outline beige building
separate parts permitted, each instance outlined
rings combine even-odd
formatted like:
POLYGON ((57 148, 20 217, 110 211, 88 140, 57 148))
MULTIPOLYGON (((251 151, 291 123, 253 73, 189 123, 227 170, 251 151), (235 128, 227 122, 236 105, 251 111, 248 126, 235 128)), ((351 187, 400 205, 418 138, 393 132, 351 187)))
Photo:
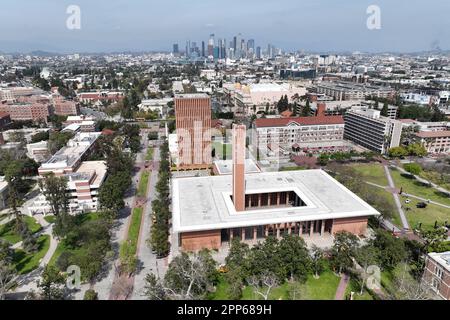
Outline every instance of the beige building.
POLYGON ((267 113, 276 111, 276 106, 281 97, 287 96, 290 103, 292 101, 292 97, 296 95, 301 96, 306 95, 306 88, 302 86, 289 83, 284 83, 280 84, 274 83, 260 83, 256 84, 244 85, 237 84, 234 93, 235 97, 234 98, 236 113, 247 116, 263 112, 267 113))
POLYGON ((415 135, 426 149, 428 153, 435 154, 450 154, 450 130, 443 130, 441 131, 421 131, 415 134, 415 135))

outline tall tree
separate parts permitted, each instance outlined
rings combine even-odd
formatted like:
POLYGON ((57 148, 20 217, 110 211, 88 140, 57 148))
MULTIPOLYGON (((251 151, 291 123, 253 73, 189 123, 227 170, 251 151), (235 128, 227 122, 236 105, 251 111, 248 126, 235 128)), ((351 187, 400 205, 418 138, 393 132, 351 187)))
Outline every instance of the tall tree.
POLYGON ((279 244, 279 251, 282 262, 284 266, 285 272, 285 276, 290 278, 292 282, 294 279, 301 282, 306 281, 307 275, 311 268, 311 262, 309 254, 307 249, 306 244, 303 239, 298 236, 289 235, 284 237, 283 237, 279 244))
POLYGON ((331 250, 331 261, 333 266, 340 273, 347 270, 352 267, 353 263, 352 258, 353 257, 358 244, 358 238, 354 235, 345 231, 336 233, 334 243, 331 250))

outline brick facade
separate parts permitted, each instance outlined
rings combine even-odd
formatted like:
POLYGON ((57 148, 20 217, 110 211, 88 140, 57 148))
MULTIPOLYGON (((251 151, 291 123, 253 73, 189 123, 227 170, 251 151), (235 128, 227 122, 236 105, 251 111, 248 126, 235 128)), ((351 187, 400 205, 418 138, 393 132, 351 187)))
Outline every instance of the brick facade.
POLYGON ((182 248, 187 251, 195 251, 200 250, 204 248, 211 249, 219 249, 221 246, 221 230, 209 230, 207 231, 203 231, 184 233, 180 234, 182 248))
POLYGON ((360 235, 365 233, 367 228, 367 217, 356 217, 354 218, 350 218, 334 219, 333 222, 332 230, 332 234, 334 234, 341 231, 346 231, 352 233, 356 235, 360 235))

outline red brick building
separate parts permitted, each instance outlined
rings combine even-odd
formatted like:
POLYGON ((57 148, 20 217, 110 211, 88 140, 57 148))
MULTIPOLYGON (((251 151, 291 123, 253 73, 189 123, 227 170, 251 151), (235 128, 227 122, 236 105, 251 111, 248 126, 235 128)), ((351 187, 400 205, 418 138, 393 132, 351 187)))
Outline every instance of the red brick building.
POLYGON ((208 168, 212 166, 211 147, 211 104, 209 96, 205 94, 185 94, 177 95, 174 100, 175 104, 176 129, 178 142, 178 159, 179 167, 183 169, 208 168))
POLYGON ((33 102, 31 103, 7 104, 0 104, 0 112, 4 112, 9 114, 11 120, 21 121, 25 121, 29 120, 33 121, 37 121, 41 120, 46 121, 48 116, 51 114, 51 108, 50 104, 38 102, 33 102))
POLYGON ((434 292, 443 299, 450 300, 450 251, 440 253, 429 253, 426 258, 425 267, 424 273, 422 278, 425 283, 429 285, 434 292))

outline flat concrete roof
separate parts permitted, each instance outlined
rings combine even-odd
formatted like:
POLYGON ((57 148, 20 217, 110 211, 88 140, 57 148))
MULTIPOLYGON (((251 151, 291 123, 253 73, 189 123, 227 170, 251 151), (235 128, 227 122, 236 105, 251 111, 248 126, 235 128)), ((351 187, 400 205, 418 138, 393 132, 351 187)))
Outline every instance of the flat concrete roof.
POLYGON ((446 252, 438 253, 434 252, 428 254, 432 258, 440 265, 448 271, 450 272, 450 251, 446 251, 446 252))
POLYGON ((230 197, 232 188, 232 175, 200 177, 176 178, 172 180, 173 202, 173 229, 175 233, 261 225, 289 222, 380 215, 377 211, 337 181, 322 170, 301 170, 303 171, 269 172, 246 174, 246 194, 287 191, 295 191, 300 198, 305 202, 307 206, 297 207, 261 209, 236 212, 230 197))
MULTIPOLYGON (((215 165, 220 175, 224 175, 231 174, 232 172, 232 160, 216 160, 218 161, 214 161, 214 165, 215 165)), ((260 169, 252 159, 245 159, 245 173, 258 173, 262 171, 260 169)))

